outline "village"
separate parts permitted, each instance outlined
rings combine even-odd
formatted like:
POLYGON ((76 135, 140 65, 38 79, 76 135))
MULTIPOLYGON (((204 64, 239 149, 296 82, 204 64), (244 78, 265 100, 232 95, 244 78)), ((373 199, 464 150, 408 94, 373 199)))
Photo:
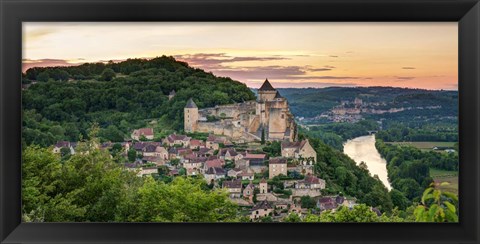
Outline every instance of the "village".
MULTIPOLYGON (((135 160, 124 164, 125 170, 133 171, 140 177, 166 175, 172 177, 201 177, 213 188, 222 188, 227 191, 231 200, 246 210, 244 213, 253 221, 259 220, 266 217, 270 217, 275 221, 279 221, 292 212, 300 215, 315 211, 333 210, 342 205, 350 208, 355 205, 355 199, 337 195, 333 196, 323 196, 321 191, 327 186, 324 180, 314 176, 313 168, 317 155, 308 140, 293 142, 281 141, 281 155, 277 157, 270 157, 265 153, 258 153, 258 147, 238 149, 239 144, 233 143, 225 136, 209 135, 206 140, 194 139, 186 135, 174 134, 169 135, 160 142, 148 141, 153 139, 154 132, 152 128, 142 128, 133 131, 131 135, 132 140, 119 143, 122 147, 122 156, 128 159, 128 152, 135 150, 135 160), (301 202, 302 196, 316 203, 309 208, 303 208, 301 202)), ((62 148, 70 150, 70 154, 75 154, 76 143, 61 141, 56 144, 53 149, 54 153, 60 153, 62 148)), ((115 143, 108 142, 99 145, 99 149, 110 150, 115 143)))
MULTIPOLYGON (((228 192, 230 199, 243 209, 242 214, 252 221, 256 221, 266 218, 280 222, 292 212, 299 215, 328 210, 335 211, 339 206, 354 207, 356 199, 340 195, 325 196, 321 193, 326 187, 326 181, 314 175, 314 165, 317 161, 317 153, 307 139, 297 141, 296 125, 292 118, 286 99, 266 80, 258 92, 257 101, 204 109, 200 111, 193 100, 189 99, 184 109, 184 130, 186 134, 171 134, 160 140, 154 141, 154 128, 141 128, 133 130, 128 140, 116 143, 108 142, 99 145, 99 149, 108 150, 115 146, 121 147, 121 155, 126 161, 124 165, 125 170, 132 171, 140 177, 151 175, 155 178, 164 177, 202 177, 211 188, 221 188, 228 192), (280 149, 270 154, 265 152, 267 147, 271 148, 275 144, 280 149), (219 118, 218 122, 205 122, 205 116, 219 118), (193 138, 202 133, 206 139, 193 138)), ((60 153, 64 150, 75 155, 76 142, 60 141, 53 147, 53 152, 60 153)), ((176 94, 171 92, 172 97, 176 94)))

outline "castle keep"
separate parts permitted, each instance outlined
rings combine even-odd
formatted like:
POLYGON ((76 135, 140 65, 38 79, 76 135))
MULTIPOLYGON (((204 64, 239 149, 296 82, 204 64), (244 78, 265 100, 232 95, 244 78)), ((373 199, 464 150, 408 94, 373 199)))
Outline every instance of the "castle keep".
POLYGON ((262 86, 258 90, 257 100, 233 104, 216 106, 212 108, 199 109, 191 98, 189 99, 184 109, 184 130, 187 132, 198 132, 211 133, 230 137, 233 141, 242 142, 247 142, 257 140, 261 140, 263 134, 266 141, 295 141, 296 133, 296 125, 294 118, 289 109, 288 102, 266 79, 262 86))

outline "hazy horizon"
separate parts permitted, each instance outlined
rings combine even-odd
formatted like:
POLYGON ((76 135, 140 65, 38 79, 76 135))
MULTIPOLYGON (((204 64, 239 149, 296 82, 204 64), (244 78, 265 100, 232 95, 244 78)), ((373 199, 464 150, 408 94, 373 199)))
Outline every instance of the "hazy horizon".
POLYGON ((258 88, 266 78, 277 88, 367 87, 376 86, 428 89, 433 90, 458 90, 458 27, 456 22, 430 23, 202 23, 167 22, 149 23, 60 23, 24 22, 23 27, 23 55, 22 72, 31 67, 60 66, 73 66, 91 62, 121 61, 130 58, 152 58, 164 55, 186 62, 191 66, 245 83, 249 88, 258 88))

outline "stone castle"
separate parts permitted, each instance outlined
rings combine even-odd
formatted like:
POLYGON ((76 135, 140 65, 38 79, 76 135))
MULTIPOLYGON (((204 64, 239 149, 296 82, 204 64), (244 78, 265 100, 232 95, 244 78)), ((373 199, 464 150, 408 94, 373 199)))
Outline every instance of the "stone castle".
POLYGON ((184 109, 184 128, 185 132, 200 132, 226 136, 237 142, 247 142, 261 140, 263 134, 266 141, 296 141, 296 124, 294 120, 294 116, 290 112, 287 100, 273 87, 267 79, 258 90, 257 100, 233 104, 216 106, 212 108, 199 109, 191 98, 189 99, 184 109))

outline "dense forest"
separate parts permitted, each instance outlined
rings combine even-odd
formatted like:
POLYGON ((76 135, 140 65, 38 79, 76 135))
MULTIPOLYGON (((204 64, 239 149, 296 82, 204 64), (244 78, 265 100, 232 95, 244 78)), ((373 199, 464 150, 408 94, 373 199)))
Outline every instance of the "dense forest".
POLYGON ((355 123, 331 123, 323 125, 315 126, 309 126, 307 130, 301 130, 305 133, 313 137, 319 138, 328 145, 333 147, 338 150, 343 151, 343 143, 348 140, 357 137, 369 134, 369 131, 376 131, 380 128, 377 122, 370 120, 363 120, 355 123))
POLYGON ((217 77, 202 70, 189 67, 186 63, 177 61, 170 57, 163 56, 149 60, 141 59, 131 59, 118 63, 92 63, 71 67, 56 67, 34 68, 27 70, 23 77, 24 83, 35 83, 24 90, 22 99, 23 109, 23 135, 24 143, 28 145, 33 144, 45 146, 54 144, 58 140, 78 141, 81 136, 86 137, 92 122, 97 122, 101 128, 99 134, 100 140, 113 141, 122 141, 133 129, 142 127, 153 121, 157 138, 163 137, 162 131, 171 130, 181 130, 183 126, 183 108, 191 96, 200 108, 255 99, 254 95, 243 83, 222 77, 217 77), (168 100, 168 95, 173 90, 177 93, 172 100, 168 100))
POLYGON ((452 142, 458 142, 458 128, 455 121, 450 124, 433 123, 425 124, 417 126, 405 124, 397 123, 392 123, 384 130, 380 131, 376 134, 376 138, 380 139, 387 142, 404 141, 429 141, 452 142))
POLYGON ((430 177, 429 168, 434 168, 452 171, 458 171, 458 153, 442 153, 431 151, 424 152, 419 149, 410 146, 386 144, 381 140, 377 139, 376 146, 377 149, 382 156, 387 162, 387 169, 389 180, 394 188, 404 194, 408 199, 412 200, 419 201, 422 193, 434 180, 430 177))

